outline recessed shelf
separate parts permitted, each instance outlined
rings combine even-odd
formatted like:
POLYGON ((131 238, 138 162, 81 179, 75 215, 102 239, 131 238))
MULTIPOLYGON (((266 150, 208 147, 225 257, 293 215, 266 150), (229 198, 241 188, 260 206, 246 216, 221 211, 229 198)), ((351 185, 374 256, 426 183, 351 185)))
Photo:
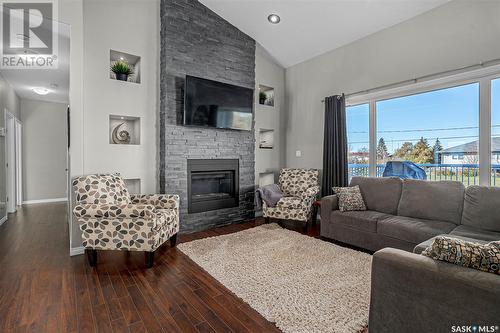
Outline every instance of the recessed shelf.
POLYGON ((110 79, 135 83, 141 83, 141 70, 140 72, 141 57, 123 52, 112 50, 110 50, 110 72, 109 70, 110 79), (121 61, 125 63, 129 66, 133 73, 125 77, 121 77, 113 72, 111 68, 117 61, 121 61))
POLYGON ((130 194, 141 194, 141 179, 139 178, 125 178, 124 181, 127 188, 130 194))
POLYGON ((275 179, 275 175, 274 172, 262 172, 264 173, 259 173, 259 187, 261 187, 267 185, 274 184, 275 182, 274 177, 275 179))
POLYGON ((134 145, 140 145, 140 117, 127 116, 113 115, 109 115, 109 144, 134 145))
POLYGON ((274 130, 272 129, 259 129, 259 148, 262 149, 273 149, 274 145, 274 130))
POLYGON ((259 104, 262 105, 274 107, 274 88, 268 86, 262 85, 259 84, 259 104))

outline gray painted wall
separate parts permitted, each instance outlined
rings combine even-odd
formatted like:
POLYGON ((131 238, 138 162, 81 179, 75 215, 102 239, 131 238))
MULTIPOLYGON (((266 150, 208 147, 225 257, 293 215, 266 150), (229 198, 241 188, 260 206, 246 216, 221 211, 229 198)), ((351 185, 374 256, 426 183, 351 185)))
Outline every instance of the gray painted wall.
POLYGON ((256 49, 255 71, 256 75, 255 80, 255 134, 257 142, 255 146, 255 181, 257 185, 259 181, 259 173, 268 172, 274 172, 276 182, 279 170, 285 166, 285 140, 286 136, 285 131, 286 118, 285 105, 285 69, 275 61, 269 53, 258 43, 256 49), (259 85, 263 85, 274 88, 274 107, 260 105, 258 93, 259 85), (274 144, 273 149, 263 149, 259 148, 259 129, 270 129, 274 130, 274 144))
POLYGON ((237 85, 255 89, 255 41, 227 22, 196 0, 161 0, 160 108, 160 187, 162 192, 179 194, 181 199, 180 211, 181 215, 180 232, 189 232, 245 220, 254 216, 253 194, 255 181, 254 168, 254 149, 255 139, 253 131, 238 131, 196 128, 181 126, 183 109, 183 91, 185 74, 237 85), (194 214, 187 214, 187 158, 210 159, 214 158, 239 159, 240 167, 240 203, 239 207, 194 214))
POLYGON ((66 173, 67 163, 67 104, 26 100, 22 99, 21 104, 21 121, 23 125, 22 141, 23 149, 22 153, 23 159, 23 201, 51 199, 63 198, 67 197, 67 177, 66 173))
POLYGON ((4 109, 6 108, 18 119, 20 119, 20 100, 13 88, 10 85, 3 77, 0 72, 0 116, 1 114, 0 121, 0 127, 5 127, 4 120, 5 122, 4 115, 4 109))
MULTIPOLYGON (((140 179, 142 193, 158 193, 157 160, 158 135, 157 126, 159 79, 159 0, 105 0, 73 0, 59 2, 59 19, 71 26, 70 104, 71 108, 71 177, 100 172, 119 172, 126 178, 140 179), (141 117, 141 145, 109 145, 109 114, 141 117), (109 79, 109 55, 110 49, 141 56, 141 83, 137 84, 118 81, 109 79)), ((81 253, 81 232, 75 218, 70 225, 71 245, 71 253, 81 253)))
POLYGON ((286 69, 287 122, 286 129, 286 163, 288 167, 322 167, 322 153, 324 106, 320 101, 326 96, 341 93, 355 92, 443 71, 450 70, 494 59, 500 58, 500 1, 452 1, 444 5, 407 21, 305 62, 286 69), (302 157, 295 157, 295 150, 302 150, 302 157))

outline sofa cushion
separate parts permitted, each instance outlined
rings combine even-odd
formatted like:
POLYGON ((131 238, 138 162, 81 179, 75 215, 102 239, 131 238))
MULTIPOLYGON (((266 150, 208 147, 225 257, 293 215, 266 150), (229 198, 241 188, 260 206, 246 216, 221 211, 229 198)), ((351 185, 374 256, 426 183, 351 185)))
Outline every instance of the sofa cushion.
POLYGON ((500 241, 487 243, 488 244, 479 244, 474 242, 470 242, 448 237, 436 237, 431 246, 422 252, 422 255, 427 256, 433 259, 448 262, 454 264, 496 274, 500 274, 500 241))
POLYGON ((458 226, 450 232, 451 235, 455 235, 488 241, 493 241, 500 240, 500 233, 485 230, 469 226, 463 225, 458 226))
POLYGON ((464 225, 475 227, 486 230, 500 232, 500 188, 481 186, 471 186, 466 189, 465 194, 463 214, 461 223, 464 225))
POLYGON ((406 241, 414 244, 418 244, 432 237, 442 234, 447 234, 457 226, 453 223, 441 221, 429 220, 400 216, 391 216, 391 217, 378 221, 377 226, 377 233, 386 236, 406 241))
POLYGON ((389 214, 396 215, 398 206, 400 200, 402 188, 402 179, 395 177, 385 177, 381 178, 371 177, 353 177, 350 183, 350 186, 358 185, 362 194, 366 206, 368 210, 373 210, 389 214))
POLYGON ((348 211, 362 211, 367 210, 362 196, 358 185, 350 187, 333 187, 333 190, 338 197, 338 202, 339 210, 343 212, 348 211))
POLYGON ((337 210, 331 212, 331 221, 337 224, 354 229, 375 233, 377 229, 377 221, 387 218, 392 216, 387 214, 368 210, 364 211, 352 211, 342 212, 337 210))
POLYGON ((431 238, 415 246, 413 253, 417 254, 421 254, 423 251, 433 244, 434 240, 438 237, 452 237, 457 239, 466 241, 470 242, 474 242, 480 244, 485 244, 489 242, 489 241, 466 237, 455 235, 452 236, 448 234, 443 234, 431 238))
POLYGON ((463 204, 465 187, 462 183, 454 181, 427 181, 408 179, 403 180, 403 187, 398 209, 398 215, 416 218, 449 222, 459 225, 461 219, 463 204))

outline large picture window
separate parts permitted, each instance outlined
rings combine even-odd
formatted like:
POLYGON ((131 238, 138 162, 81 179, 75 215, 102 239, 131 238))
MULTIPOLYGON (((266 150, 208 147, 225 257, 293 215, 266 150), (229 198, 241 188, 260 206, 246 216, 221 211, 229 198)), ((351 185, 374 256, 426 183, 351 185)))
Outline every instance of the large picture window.
POLYGON ((346 100, 348 149, 349 155, 349 179, 353 176, 364 176, 379 177, 394 176, 432 181, 449 180, 462 182, 465 186, 476 185, 488 185, 500 187, 500 64, 429 80, 425 78, 417 78, 410 84, 395 85, 391 89, 376 88, 360 93, 348 94, 346 100))
POLYGON ((466 186, 479 183, 479 83, 469 84, 384 100, 376 102, 376 126, 377 130, 376 155, 377 166, 376 171, 377 176, 390 175, 431 180, 454 180, 463 182, 466 186))
POLYGON ((348 158, 349 181, 354 176, 368 176, 369 174, 369 104, 363 104, 359 105, 346 107, 347 122, 348 158))

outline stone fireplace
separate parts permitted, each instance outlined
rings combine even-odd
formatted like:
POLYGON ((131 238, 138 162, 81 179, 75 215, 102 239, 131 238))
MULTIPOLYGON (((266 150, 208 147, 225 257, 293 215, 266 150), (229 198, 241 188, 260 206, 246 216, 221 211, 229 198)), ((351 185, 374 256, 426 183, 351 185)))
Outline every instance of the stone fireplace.
POLYGON ((243 221, 254 218, 255 162, 255 138, 254 129, 247 131, 182 126, 184 107, 184 90, 185 76, 190 75, 249 88, 255 90, 255 41, 196 0, 163 0, 161 4, 161 44, 159 133, 160 137, 159 160, 159 172, 160 192, 165 193, 175 193, 180 195, 180 232, 192 232, 243 221), (233 163, 232 167, 216 165, 221 161, 233 163))

